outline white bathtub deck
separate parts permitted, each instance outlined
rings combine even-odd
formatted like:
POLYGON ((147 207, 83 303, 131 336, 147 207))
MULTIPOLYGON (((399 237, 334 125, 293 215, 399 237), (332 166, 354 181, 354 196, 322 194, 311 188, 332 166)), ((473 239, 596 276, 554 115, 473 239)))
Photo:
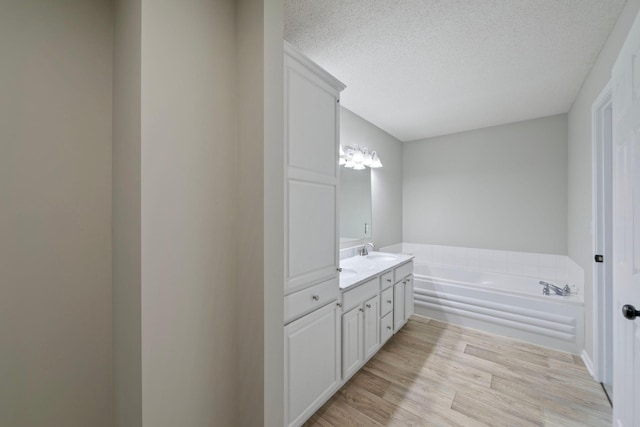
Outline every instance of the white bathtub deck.
POLYGON ((600 385, 592 379, 579 358, 565 353, 458 326, 414 316, 354 377, 309 420, 307 426, 383 426, 392 425, 441 426, 611 426, 611 409, 600 385))

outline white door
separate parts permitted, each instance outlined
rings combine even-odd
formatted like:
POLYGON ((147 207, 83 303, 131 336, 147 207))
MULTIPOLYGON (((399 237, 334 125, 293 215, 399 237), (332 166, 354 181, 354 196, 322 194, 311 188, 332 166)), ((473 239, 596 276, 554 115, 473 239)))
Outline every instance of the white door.
POLYGON ((405 313, 404 317, 406 322, 414 313, 414 305, 413 282, 413 277, 409 276, 404 280, 405 286, 405 300, 404 309, 405 313))
POLYGON ((380 299, 378 295, 365 302, 364 313, 364 354, 365 360, 374 355, 380 347, 380 299))
POLYGON ((317 66, 286 45, 285 50, 285 141, 286 181, 286 220, 285 295, 307 287, 320 281, 337 277, 338 260, 337 189, 338 181, 339 111, 338 96, 344 86, 317 66))
POLYGON ((613 92, 613 198, 614 257, 613 285, 614 289, 614 425, 628 427, 640 425, 640 312, 636 314, 632 306, 640 310, 640 15, 638 15, 616 62, 612 72, 613 92))
POLYGON ((298 425, 309 417, 337 389, 340 382, 340 339, 339 312, 335 303, 331 303, 285 326, 285 407, 287 419, 287 425, 298 425))
POLYGON ((345 379, 349 377, 358 370, 364 360, 363 349, 363 308, 359 306, 342 315, 342 378, 345 379))

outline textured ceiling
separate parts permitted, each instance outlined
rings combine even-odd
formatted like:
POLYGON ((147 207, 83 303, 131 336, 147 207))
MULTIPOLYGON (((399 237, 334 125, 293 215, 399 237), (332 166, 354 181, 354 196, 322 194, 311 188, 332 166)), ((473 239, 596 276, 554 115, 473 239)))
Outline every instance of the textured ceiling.
POLYGON ((623 7, 626 0, 311 0, 285 0, 285 39, 347 85, 341 97, 342 105, 403 141, 407 141, 567 112, 623 7))

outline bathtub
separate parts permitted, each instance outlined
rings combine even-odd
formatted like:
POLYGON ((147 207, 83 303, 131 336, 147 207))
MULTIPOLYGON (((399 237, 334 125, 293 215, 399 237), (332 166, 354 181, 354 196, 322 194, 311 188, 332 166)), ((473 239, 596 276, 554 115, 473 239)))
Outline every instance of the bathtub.
POLYGON ((416 314, 464 326, 514 338, 527 342, 579 355, 584 347, 584 307, 582 295, 579 289, 572 288, 572 294, 564 297, 553 294, 544 296, 538 278, 500 273, 476 271, 415 263, 414 268, 414 297, 416 314))

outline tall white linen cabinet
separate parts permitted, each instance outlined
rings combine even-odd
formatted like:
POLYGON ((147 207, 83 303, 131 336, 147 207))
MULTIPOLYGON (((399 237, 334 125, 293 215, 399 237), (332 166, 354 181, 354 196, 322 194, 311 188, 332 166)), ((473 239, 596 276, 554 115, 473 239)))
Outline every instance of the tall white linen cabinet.
POLYGON ((298 426, 318 409, 339 387, 341 379, 341 312, 338 301, 339 292, 338 179, 339 113, 339 94, 346 86, 285 42, 284 48, 285 174, 285 281, 284 285, 285 387, 285 417, 287 426, 298 426))

